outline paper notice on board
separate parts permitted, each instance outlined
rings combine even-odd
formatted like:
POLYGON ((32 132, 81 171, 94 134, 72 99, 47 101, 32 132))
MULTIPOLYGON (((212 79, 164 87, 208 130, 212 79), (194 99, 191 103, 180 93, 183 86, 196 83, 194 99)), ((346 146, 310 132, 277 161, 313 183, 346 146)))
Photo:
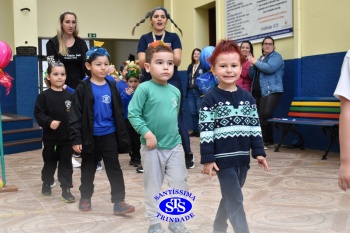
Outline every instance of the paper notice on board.
POLYGON ((226 0, 226 25, 227 39, 231 39, 240 42, 244 40, 257 41, 261 41, 263 37, 270 36, 276 38, 289 37, 293 35, 292 19, 293 7, 292 0, 226 0))

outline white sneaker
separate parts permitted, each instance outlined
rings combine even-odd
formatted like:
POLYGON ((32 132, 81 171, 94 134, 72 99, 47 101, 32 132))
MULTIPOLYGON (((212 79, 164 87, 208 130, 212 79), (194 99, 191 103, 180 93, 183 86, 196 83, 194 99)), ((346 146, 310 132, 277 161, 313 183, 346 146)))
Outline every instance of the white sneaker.
POLYGON ((72 162, 73 168, 77 168, 81 167, 81 165, 73 156, 72 158, 72 162))
POLYGON ((55 181, 49 186, 52 188, 54 188, 56 186, 56 182, 55 181))
POLYGON ((102 170, 102 164, 100 162, 97 166, 96 171, 98 171, 102 170))

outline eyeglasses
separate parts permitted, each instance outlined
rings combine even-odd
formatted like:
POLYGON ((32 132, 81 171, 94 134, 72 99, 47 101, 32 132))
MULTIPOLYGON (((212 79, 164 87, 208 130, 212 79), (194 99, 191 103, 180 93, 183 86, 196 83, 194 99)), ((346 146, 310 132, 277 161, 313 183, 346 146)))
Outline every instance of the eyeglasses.
POLYGON ((272 43, 263 43, 263 45, 273 46, 272 45, 274 44, 272 43))

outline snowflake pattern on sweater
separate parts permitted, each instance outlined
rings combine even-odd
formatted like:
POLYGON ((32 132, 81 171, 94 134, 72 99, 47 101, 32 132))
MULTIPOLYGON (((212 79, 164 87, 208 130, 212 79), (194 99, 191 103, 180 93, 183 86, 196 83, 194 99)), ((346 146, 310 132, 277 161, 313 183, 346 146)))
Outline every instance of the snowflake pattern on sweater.
POLYGON ((233 92, 224 91, 215 86, 211 91, 206 94, 201 105, 199 119, 200 139, 201 149, 201 163, 214 162, 224 167, 230 166, 245 165, 249 164, 250 152, 254 158, 259 155, 267 156, 263 148, 262 136, 259 118, 255 101, 251 94, 244 90, 238 87, 237 91, 233 92))
POLYGON ((200 113, 200 120, 201 142, 209 142, 214 140, 214 135, 216 139, 239 136, 261 136, 261 131, 257 112, 256 108, 256 104, 252 104, 248 101, 240 101, 238 108, 239 109, 235 109, 229 101, 224 102, 226 103, 220 102, 212 107, 204 107, 200 113))

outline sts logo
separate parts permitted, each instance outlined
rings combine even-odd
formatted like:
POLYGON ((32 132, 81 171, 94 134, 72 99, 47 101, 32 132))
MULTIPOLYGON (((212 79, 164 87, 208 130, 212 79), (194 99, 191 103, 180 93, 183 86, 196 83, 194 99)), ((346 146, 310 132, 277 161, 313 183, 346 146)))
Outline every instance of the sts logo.
POLYGON ((192 209, 192 205, 191 202, 186 199, 182 198, 168 198, 164 200, 159 204, 159 207, 164 214, 179 215, 184 214, 188 212, 192 209))
POLYGON ((167 190, 160 193, 154 197, 156 201, 160 201, 159 206, 160 211, 157 213, 157 217, 164 221, 173 222, 183 222, 188 220, 194 217, 194 215, 191 211, 193 206, 192 203, 195 199, 195 196, 191 193, 187 191, 175 189, 167 190))

